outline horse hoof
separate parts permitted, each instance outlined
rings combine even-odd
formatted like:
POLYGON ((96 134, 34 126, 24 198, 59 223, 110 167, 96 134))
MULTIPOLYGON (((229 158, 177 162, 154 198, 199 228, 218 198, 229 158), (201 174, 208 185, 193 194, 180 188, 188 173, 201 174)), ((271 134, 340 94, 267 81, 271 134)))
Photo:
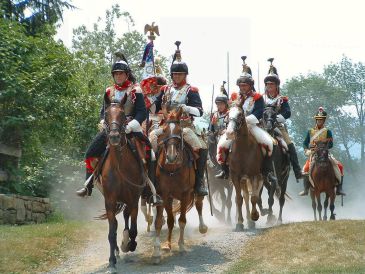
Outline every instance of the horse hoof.
POLYGON ((261 212, 261 216, 267 216, 265 215, 269 214, 269 210, 267 209, 263 209, 261 212))
POLYGON ((170 252, 171 250, 171 244, 170 243, 167 243, 163 244, 161 248, 163 251, 170 252))
POLYGON ((335 220, 335 218, 336 220, 335 215, 331 215, 330 218, 330 220, 335 220))
POLYGON ((107 273, 113 274, 118 272, 117 271, 117 270, 114 264, 109 264, 108 268, 107 269, 107 273))
POLYGON ((251 218, 253 221, 257 221, 259 218, 259 213, 256 211, 251 213, 251 218))
POLYGON ((255 222, 251 221, 248 221, 248 228, 251 229, 255 229, 255 222))
POLYGON ((152 260, 154 265, 156 265, 160 264, 161 260, 161 256, 156 256, 158 257, 153 257, 152 260))
POLYGON ((201 234, 205 234, 208 230, 208 227, 206 225, 203 225, 199 226, 199 231, 201 234))
POLYGON ((276 217, 272 214, 267 216, 267 220, 266 224, 269 225, 273 225, 275 223, 276 219, 276 217))
POLYGON ((129 241, 128 244, 128 250, 132 252, 133 252, 135 251, 137 246, 137 242, 135 241, 129 241))
POLYGON ((244 225, 242 224, 236 224, 235 232, 243 232, 244 230, 244 225))

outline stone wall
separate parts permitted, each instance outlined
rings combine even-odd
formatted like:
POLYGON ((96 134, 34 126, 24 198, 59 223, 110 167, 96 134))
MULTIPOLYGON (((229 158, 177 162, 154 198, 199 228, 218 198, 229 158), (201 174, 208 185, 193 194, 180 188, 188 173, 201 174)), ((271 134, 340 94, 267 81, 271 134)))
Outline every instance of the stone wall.
POLYGON ((50 203, 49 198, 28 197, 29 196, 12 195, 0 194, 0 224, 16 224, 39 223, 44 222, 49 214, 51 214, 52 210, 50 203))

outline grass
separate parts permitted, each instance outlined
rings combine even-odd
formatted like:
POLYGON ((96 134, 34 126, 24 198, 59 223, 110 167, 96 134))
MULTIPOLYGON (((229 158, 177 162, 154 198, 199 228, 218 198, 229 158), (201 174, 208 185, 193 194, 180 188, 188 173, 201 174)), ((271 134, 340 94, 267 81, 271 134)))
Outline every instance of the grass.
POLYGON ((93 235, 93 227, 90 222, 86 223, 73 221, 65 221, 59 216, 53 216, 48 223, 41 224, 18 226, 0 226, 0 273, 37 273, 47 271, 56 266, 66 259, 70 251, 74 251, 82 248, 83 244, 93 235))
POLYGON ((365 221, 342 220, 340 221, 314 222, 292 223, 269 229, 251 240, 245 245, 240 258, 226 273, 365 273, 365 221))

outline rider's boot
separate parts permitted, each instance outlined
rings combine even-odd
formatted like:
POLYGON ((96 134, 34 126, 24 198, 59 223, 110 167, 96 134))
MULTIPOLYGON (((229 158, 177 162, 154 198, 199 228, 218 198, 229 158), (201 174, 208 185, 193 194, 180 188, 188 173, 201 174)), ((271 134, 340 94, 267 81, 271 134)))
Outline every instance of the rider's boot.
POLYGON ((221 164, 221 170, 216 176, 215 174, 215 178, 220 179, 228 179, 229 175, 229 169, 228 165, 224 163, 225 164, 221 164))
POLYGON ((299 179, 303 178, 303 176, 300 165, 299 164, 297 155, 295 147, 293 143, 292 143, 288 145, 290 161, 292 165, 293 169, 297 181, 297 183, 299 179))
POLYGON ((303 188, 304 186, 303 192, 302 190, 299 194, 299 196, 304 196, 308 195, 310 185, 309 178, 310 177, 305 176, 303 180, 303 188))
POLYGON ((347 194, 343 192, 342 188, 343 180, 343 176, 341 176, 341 183, 340 181, 339 185, 336 186, 336 195, 345 195, 347 194))
POLYGON ((93 174, 88 168, 86 171, 86 181, 84 185, 84 187, 77 191, 76 192, 77 195, 81 197, 90 196, 91 196, 93 185, 93 177, 92 179, 93 174))
POLYGON ((198 196, 204 196, 208 195, 208 192, 204 184, 204 174, 206 166, 208 151, 207 149, 200 149, 199 152, 199 157, 196 161, 197 165, 196 175, 195 184, 195 191, 198 196))

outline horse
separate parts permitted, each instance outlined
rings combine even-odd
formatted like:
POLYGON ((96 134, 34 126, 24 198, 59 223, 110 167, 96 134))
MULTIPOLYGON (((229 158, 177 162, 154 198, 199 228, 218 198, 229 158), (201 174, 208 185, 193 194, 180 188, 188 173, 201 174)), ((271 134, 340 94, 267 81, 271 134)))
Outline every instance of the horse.
POLYGON ((282 212, 285 201, 286 192, 290 169, 290 161, 289 154, 284 150, 287 149, 286 144, 281 135, 280 130, 276 126, 277 123, 276 118, 277 117, 276 106, 271 105, 267 105, 264 110, 262 121, 263 127, 272 137, 276 139, 278 146, 274 146, 273 155, 273 159, 275 171, 275 174, 277 178, 277 182, 268 182, 266 178, 265 179, 264 185, 268 186, 268 206, 269 204, 268 212, 267 223, 270 224, 274 223, 275 219, 273 212, 272 207, 274 203, 274 194, 276 194, 279 199, 280 208, 279 215, 277 220, 277 224, 282 224, 282 212))
POLYGON ((335 220, 335 213, 334 215, 336 192, 336 178, 334 170, 332 165, 329 159, 329 155, 328 146, 326 142, 317 142, 312 159, 313 163, 310 174, 311 178, 309 179, 312 185, 310 190, 310 194, 312 202, 312 206, 314 215, 314 220, 317 221, 316 210, 316 206, 318 211, 319 220, 322 220, 322 207, 320 195, 323 191, 326 195, 324 203, 324 213, 323 220, 327 220, 327 215, 328 199, 330 203, 330 209, 331 213, 330 218, 331 220, 335 220), (315 204, 317 199, 317 205, 315 204))
POLYGON ((195 206, 198 212, 199 218, 199 229, 200 233, 206 233, 208 228, 204 223, 202 213, 203 201, 204 197, 197 197, 196 200, 194 195, 195 175, 195 171, 193 161, 193 157, 189 151, 188 145, 183 141, 183 130, 180 124, 180 118, 182 114, 182 108, 180 107, 167 113, 167 109, 163 108, 165 122, 163 126, 163 132, 158 138, 158 151, 156 177, 159 183, 159 194, 163 200, 163 206, 158 206, 155 224, 155 232, 154 249, 152 257, 155 264, 161 263, 161 250, 160 235, 163 219, 163 209, 165 209, 167 214, 168 235, 167 240, 162 248, 167 251, 171 251, 171 241, 172 231, 174 224, 174 213, 178 210, 173 208, 173 199, 179 200, 180 204, 179 208, 180 214, 178 221, 180 229, 180 236, 178 242, 180 252, 185 252, 184 239, 184 231, 186 223, 186 213, 192 206, 195 199, 195 206))
POLYGON ((104 99, 107 106, 105 114, 106 127, 108 147, 108 152, 101 173, 101 179, 102 191, 104 196, 106 213, 103 218, 108 219, 109 225, 109 231, 108 238, 110 246, 109 267, 112 271, 116 271, 116 255, 119 256, 119 249, 117 243, 117 230, 118 222, 115 216, 123 210, 125 225, 121 247, 122 252, 135 251, 137 244, 136 240, 137 234, 137 226, 138 204, 140 197, 148 179, 141 160, 135 154, 130 147, 126 136, 125 127, 126 117, 123 109, 126 97, 119 103, 110 102, 109 98, 105 95, 104 99), (131 224, 129 227, 129 218, 131 218, 131 224))
POLYGON ((230 180, 224 179, 218 179, 214 177, 220 169, 218 163, 216 159, 217 143, 217 138, 212 135, 208 135, 208 145, 209 157, 208 159, 207 170, 209 177, 210 188, 210 192, 212 197, 212 210, 214 215, 219 221, 224 222, 231 225, 231 216, 232 200, 233 186, 230 180), (221 208, 220 210, 215 207, 214 201, 219 200, 221 204, 221 208), (227 218, 226 215, 226 210, 227 212, 227 218))
POLYGON ((229 122, 227 127, 226 134, 228 139, 234 140, 231 147, 231 151, 228 159, 229 163, 230 174, 236 193, 237 220, 236 231, 243 231, 244 227, 243 223, 242 208, 244 197, 246 208, 246 216, 249 228, 254 228, 256 224, 252 221, 256 221, 260 218, 256 206, 260 198, 260 191, 263 185, 263 176, 261 172, 261 169, 264 158, 260 145, 249 131, 242 106, 245 100, 241 100, 237 106, 232 106, 229 112, 229 122), (252 189, 251 198, 252 210, 250 214, 249 201, 249 187, 252 189))

